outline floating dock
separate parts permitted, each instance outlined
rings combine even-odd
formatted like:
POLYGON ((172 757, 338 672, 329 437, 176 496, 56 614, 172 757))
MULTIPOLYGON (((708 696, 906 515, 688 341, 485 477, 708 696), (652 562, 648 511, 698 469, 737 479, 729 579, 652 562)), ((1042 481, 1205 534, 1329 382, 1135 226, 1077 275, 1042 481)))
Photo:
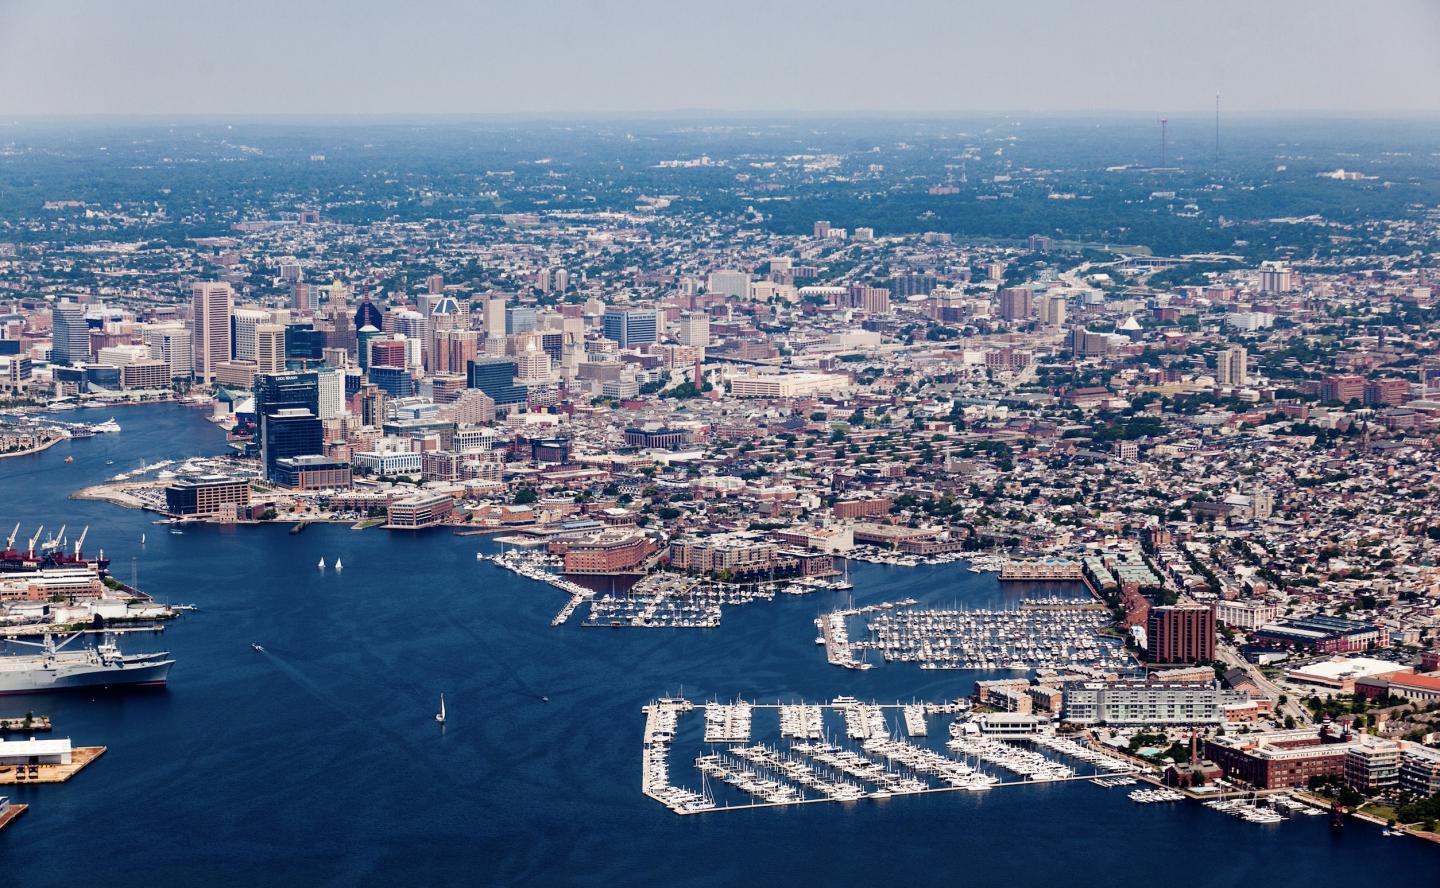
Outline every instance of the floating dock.
POLYGON ((16 804, 12 803, 5 806, 3 810, 0 810, 0 830, 2 830, 7 826, 26 812, 29 806, 26 804, 16 804))
POLYGON ((53 730, 49 716, 38 715, 0 718, 0 732, 41 732, 53 730))

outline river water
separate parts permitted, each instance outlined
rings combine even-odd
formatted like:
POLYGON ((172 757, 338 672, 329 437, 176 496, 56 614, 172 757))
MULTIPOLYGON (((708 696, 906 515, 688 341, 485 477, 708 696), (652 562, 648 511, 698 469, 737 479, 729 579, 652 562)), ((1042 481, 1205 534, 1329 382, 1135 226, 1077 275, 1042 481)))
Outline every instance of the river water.
MULTIPOLYGON (((224 451, 223 437, 197 410, 158 404, 115 411, 122 433, 63 443, 42 454, 0 461, 0 529, 91 525, 87 551, 104 547, 119 578, 131 578, 161 600, 199 605, 161 635, 124 635, 125 650, 171 649, 178 661, 167 689, 0 698, 0 714, 46 713, 78 745, 106 745, 108 753, 68 784, 24 788, 8 793, 32 810, 0 835, 0 870, 14 885, 208 885, 492 884, 721 885, 740 884, 1231 886, 1434 884, 1440 879, 1440 848, 1356 822, 1334 831, 1322 816, 1257 827, 1188 803, 1146 807, 1086 782, 999 788, 993 791, 678 817, 639 793, 641 705, 666 692, 767 702, 804 698, 945 699, 970 692, 975 674, 890 665, 859 673, 827 666, 811 621, 840 595, 787 596, 728 610, 717 630, 621 630, 548 626, 566 595, 474 559, 492 543, 445 532, 399 533, 319 525, 292 536, 285 527, 194 527, 172 536, 148 514, 69 498, 70 492, 146 462, 224 451), (450 713, 443 732, 431 717, 442 690, 450 713), (345 562, 344 574, 315 569, 320 557, 345 562)), ((1026 594, 956 565, 907 569, 862 565, 853 573, 856 604, 910 597, 990 607, 1026 594)), ((63 418, 100 420, 110 413, 80 410, 63 418)), ((689 766, 672 755, 672 774, 689 766)))

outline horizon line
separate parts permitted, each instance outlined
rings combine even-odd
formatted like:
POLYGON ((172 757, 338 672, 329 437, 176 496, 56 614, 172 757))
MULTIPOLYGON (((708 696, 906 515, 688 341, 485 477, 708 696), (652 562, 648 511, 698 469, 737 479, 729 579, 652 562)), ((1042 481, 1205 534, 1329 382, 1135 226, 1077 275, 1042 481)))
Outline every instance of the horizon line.
MULTIPOLYGON (((676 108, 587 111, 562 110, 550 111, 230 111, 6 112, 0 108, 0 126, 28 121, 69 122, 127 120, 185 119, 189 120, 314 118, 350 120, 431 119, 571 119, 604 120, 684 118, 745 120, 791 118, 806 120, 889 119, 960 120, 970 118, 1125 118, 1163 114, 1170 120, 1211 119, 1213 112, 1210 108, 1180 111, 1159 109, 1109 108, 1058 110, 1036 109, 868 109, 832 110, 676 108)), ((1231 109, 1224 112, 1226 118, 1250 119, 1265 117, 1275 119, 1440 120, 1440 109, 1347 110, 1319 108, 1287 109, 1231 109)))

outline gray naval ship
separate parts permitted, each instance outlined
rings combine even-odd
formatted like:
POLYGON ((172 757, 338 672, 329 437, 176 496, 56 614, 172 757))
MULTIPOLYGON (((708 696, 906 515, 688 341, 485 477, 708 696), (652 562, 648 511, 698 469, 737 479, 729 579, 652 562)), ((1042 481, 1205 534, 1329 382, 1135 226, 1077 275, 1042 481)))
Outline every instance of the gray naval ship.
POLYGON ((81 635, 76 632, 57 644, 48 633, 43 642, 11 640, 15 644, 39 648, 39 653, 0 657, 0 694, 37 693, 82 688, 147 685, 164 685, 173 662, 168 651, 126 655, 112 642, 106 641, 97 646, 68 651, 63 649, 81 635))

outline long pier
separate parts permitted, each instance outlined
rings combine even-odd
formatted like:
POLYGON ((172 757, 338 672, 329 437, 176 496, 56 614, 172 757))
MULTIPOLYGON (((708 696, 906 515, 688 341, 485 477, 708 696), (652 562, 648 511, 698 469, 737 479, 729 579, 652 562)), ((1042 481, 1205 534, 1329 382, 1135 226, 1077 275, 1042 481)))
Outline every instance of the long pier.
POLYGON ((564 607, 560 610, 552 620, 550 625, 554 627, 564 625, 577 609, 585 602, 593 598, 593 593, 585 594, 575 592, 564 607))
MULTIPOLYGON (((819 803, 842 803, 844 801, 826 797, 816 797, 783 802, 752 802, 740 804, 724 804, 702 811, 676 811, 683 815, 705 813, 712 811, 737 811, 783 807, 819 803)), ((1004 781, 994 784, 992 788, 1015 786, 1041 786, 1052 783, 1090 781, 1101 775, 1090 774, 1058 778, 1042 781, 1020 780, 1004 781)), ((896 792, 889 798, 900 798, 935 794, 968 792, 964 787, 939 786, 911 792, 896 792)))
MULTIPOLYGON (((669 757, 679 717, 699 706, 687 700, 666 699, 642 707, 646 719, 642 752, 642 793, 681 815, 721 811, 751 810, 826 802, 831 803, 943 793, 987 791, 992 788, 1095 780, 1116 774, 1094 763, 1093 773, 1064 773, 1032 779, 1001 780, 979 771, 974 772, 989 781, 985 787, 947 784, 940 772, 889 754, 870 750, 864 743, 858 743, 853 751, 864 750, 865 756, 850 759, 860 763, 861 769, 839 779, 862 789, 865 782, 877 785, 886 792, 854 792, 848 795, 824 795, 825 790, 801 781, 809 790, 793 785, 794 793, 778 792, 774 801, 759 797, 754 801, 716 803, 707 791, 701 794, 669 782, 669 757), (897 760, 915 775, 907 782, 894 780, 897 760), (863 767, 883 765, 889 777, 863 775, 863 767)), ((910 737, 922 737, 928 733, 925 723, 926 716, 952 714, 953 705, 927 703, 863 704, 844 697, 828 703, 780 704, 745 703, 746 715, 767 711, 779 711, 783 717, 786 711, 802 707, 854 715, 858 722, 869 712, 879 713, 880 720, 888 724, 884 711, 898 712, 910 737)), ((736 787, 757 796, 777 782, 782 786, 791 786, 790 776, 769 763, 741 751, 739 755, 749 761, 725 764, 727 753, 721 751, 719 762, 708 762, 708 769, 696 767, 707 777, 723 777, 716 765, 734 774, 742 771, 768 782, 759 787, 736 783, 736 787)), ((705 745, 728 747, 730 753, 750 741, 750 728, 721 737, 716 726, 734 705, 708 703, 703 705, 708 715, 705 745), (718 706, 721 711, 717 714, 708 711, 718 706)), ((958 766, 964 766, 964 758, 952 758, 936 750, 935 756, 951 760, 958 766)), ((1148 774, 1127 772, 1127 776, 1153 780, 1148 774)), ((778 735, 794 737, 794 733, 788 734, 782 721, 778 735)), ((991 739, 1028 740, 1029 736, 991 739)), ((1119 760, 1106 749, 1099 754, 1119 760)), ((1049 749, 1055 754, 1065 756, 1066 752, 1049 749)))

